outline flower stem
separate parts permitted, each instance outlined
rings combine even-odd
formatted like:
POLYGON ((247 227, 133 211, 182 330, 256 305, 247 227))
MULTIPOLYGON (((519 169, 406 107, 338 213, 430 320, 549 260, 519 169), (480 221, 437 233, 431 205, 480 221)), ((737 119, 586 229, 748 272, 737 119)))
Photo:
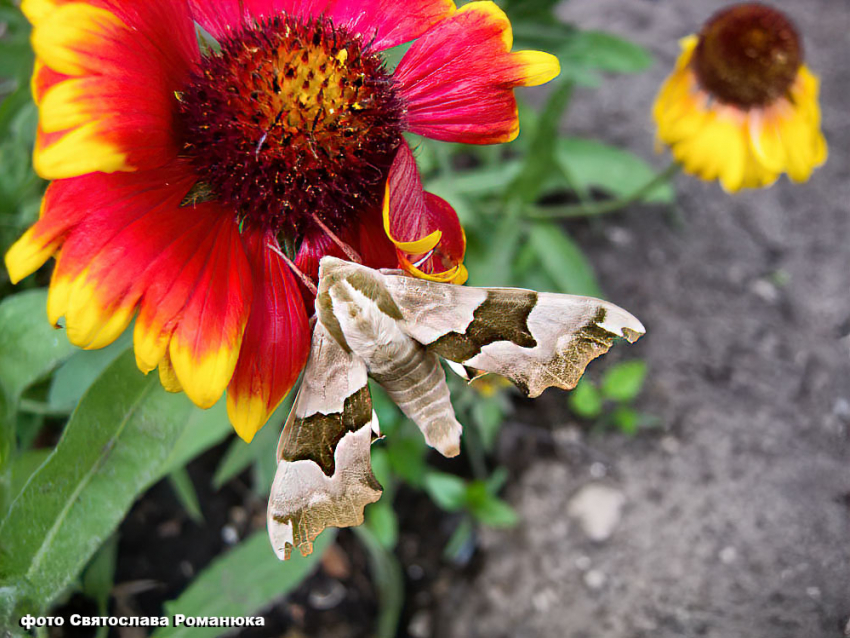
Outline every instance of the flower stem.
POLYGON ((680 171, 680 165, 676 162, 672 162, 663 172, 659 173, 639 188, 622 198, 594 203, 581 202, 577 204, 554 207, 545 207, 533 206, 526 214, 526 218, 534 220, 548 220, 594 216, 618 211, 644 198, 659 186, 667 182, 680 171))

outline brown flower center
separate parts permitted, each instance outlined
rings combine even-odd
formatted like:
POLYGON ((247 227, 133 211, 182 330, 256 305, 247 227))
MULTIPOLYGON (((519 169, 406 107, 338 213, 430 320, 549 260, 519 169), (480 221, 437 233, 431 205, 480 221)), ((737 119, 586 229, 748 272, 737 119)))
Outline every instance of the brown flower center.
POLYGON ((220 52, 209 54, 178 98, 184 129, 184 152, 191 158, 200 178, 196 192, 234 207, 243 218, 294 238, 304 234, 315 214, 332 228, 340 228, 366 206, 378 206, 394 152, 401 139, 401 106, 381 57, 361 41, 324 19, 304 22, 284 16, 246 27, 220 43, 220 52))
POLYGON ((721 101, 745 108, 765 106, 786 95, 795 79, 803 60, 802 44, 794 26, 786 16, 775 9, 756 3, 749 3, 734 6, 717 13, 703 26, 693 60, 693 67, 702 88, 721 101))

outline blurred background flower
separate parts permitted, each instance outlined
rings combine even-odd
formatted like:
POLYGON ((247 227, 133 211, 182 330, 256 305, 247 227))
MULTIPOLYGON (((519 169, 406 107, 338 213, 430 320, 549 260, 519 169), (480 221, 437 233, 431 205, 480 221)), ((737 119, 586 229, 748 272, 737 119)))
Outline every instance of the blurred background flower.
POLYGON ((705 24, 698 35, 685 37, 681 42, 682 51, 673 73, 662 86, 653 109, 659 140, 670 146, 674 156, 686 172, 706 180, 719 180, 725 190, 735 192, 743 188, 758 188, 770 185, 784 172, 795 182, 806 182, 814 169, 826 161, 827 145, 820 128, 819 81, 803 62, 803 42, 791 20, 777 9, 760 3, 744 3, 722 9, 705 24))

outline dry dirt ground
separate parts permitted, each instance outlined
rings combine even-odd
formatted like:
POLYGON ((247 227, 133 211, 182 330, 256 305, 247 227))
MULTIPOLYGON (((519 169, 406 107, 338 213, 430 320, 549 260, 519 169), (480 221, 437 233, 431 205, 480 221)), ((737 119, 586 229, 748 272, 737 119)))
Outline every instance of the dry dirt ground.
MULTIPOLYGON (((718 187, 681 176, 676 181, 682 223, 674 224, 656 209, 635 208, 596 228, 578 223, 574 228, 593 259, 608 297, 639 315, 649 334, 627 354, 646 358, 652 373, 639 408, 660 417, 663 427, 631 439, 612 434, 588 434, 572 426, 569 417, 540 404, 540 418, 556 419, 551 454, 533 464, 507 494, 525 521, 515 531, 486 533, 484 566, 472 583, 455 582, 442 600, 436 635, 447 638, 690 638, 840 638, 850 631, 850 232, 850 110, 850 3, 846 0, 785 0, 772 3, 791 14, 805 35, 808 62, 821 76, 825 127, 832 156, 807 185, 794 186, 783 180, 768 191, 728 196, 718 187), (589 499, 608 539, 593 542, 570 508, 587 485, 612 488, 589 499)), ((653 129, 648 116, 655 90, 675 62, 678 38, 692 31, 725 2, 714 0, 571 0, 562 7, 562 16, 584 27, 609 29, 645 44, 656 56, 655 67, 643 76, 610 79, 600 90, 580 92, 564 126, 576 134, 598 137, 652 157, 653 129)))

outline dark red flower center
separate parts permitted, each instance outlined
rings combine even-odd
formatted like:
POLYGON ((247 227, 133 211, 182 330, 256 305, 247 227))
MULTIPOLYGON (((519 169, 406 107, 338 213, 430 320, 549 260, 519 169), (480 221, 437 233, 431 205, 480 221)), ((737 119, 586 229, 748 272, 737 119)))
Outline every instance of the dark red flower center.
POLYGON ((242 218, 296 240, 314 224, 313 214, 333 230, 343 228, 366 207, 379 207, 388 171, 401 138, 401 105, 380 54, 369 51, 368 45, 325 19, 305 22, 284 16, 249 26, 220 42, 220 51, 207 56, 178 98, 184 129, 184 151, 191 159, 199 175, 198 193, 234 207, 242 218))
POLYGON ((786 95, 797 75, 803 56, 801 41, 791 21, 779 11, 757 3, 735 5, 719 12, 702 28, 693 60, 693 67, 701 87, 721 101, 745 108, 765 106, 786 95))

